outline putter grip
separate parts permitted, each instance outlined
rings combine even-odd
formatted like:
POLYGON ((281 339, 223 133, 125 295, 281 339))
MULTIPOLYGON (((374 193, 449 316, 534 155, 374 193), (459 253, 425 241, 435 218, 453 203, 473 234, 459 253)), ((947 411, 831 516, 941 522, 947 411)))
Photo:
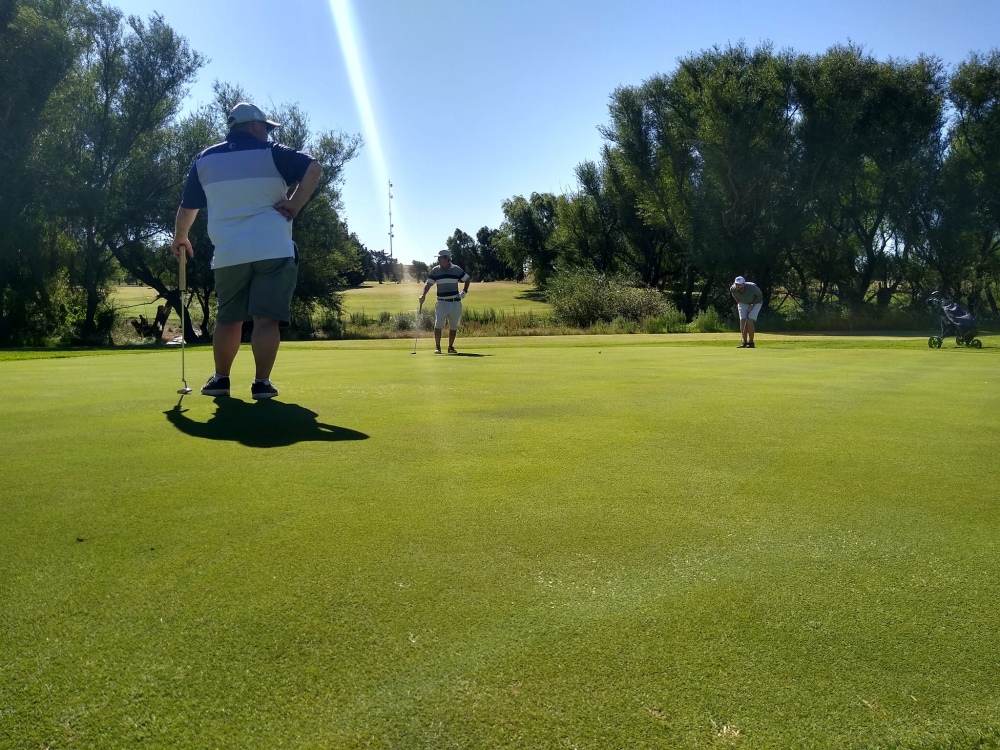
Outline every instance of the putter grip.
POLYGON ((182 247, 179 262, 179 291, 186 291, 186 249, 182 247))

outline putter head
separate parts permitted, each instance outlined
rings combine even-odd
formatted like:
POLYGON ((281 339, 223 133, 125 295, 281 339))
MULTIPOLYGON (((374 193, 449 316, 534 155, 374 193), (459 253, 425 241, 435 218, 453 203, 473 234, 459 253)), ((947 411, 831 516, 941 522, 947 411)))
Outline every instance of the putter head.
POLYGON ((193 389, 189 387, 185 386, 184 388, 178 390, 177 393, 181 395, 187 395, 191 393, 193 389))

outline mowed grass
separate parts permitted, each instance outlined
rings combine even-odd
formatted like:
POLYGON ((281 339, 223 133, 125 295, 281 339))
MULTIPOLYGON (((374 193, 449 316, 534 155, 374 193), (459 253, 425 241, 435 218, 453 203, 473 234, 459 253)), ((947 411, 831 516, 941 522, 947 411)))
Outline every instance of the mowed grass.
MULTIPOLYGON (((120 318, 128 319, 133 318, 138 319, 139 315, 143 315, 152 322, 156 314, 158 306, 166 303, 163 299, 157 297, 157 293, 150 287, 134 285, 118 285, 112 294, 112 300, 120 318)), ((179 321, 179 314, 172 310, 169 319, 179 321)))
MULTIPOLYGON (((979 748, 1000 746, 1000 615, 998 350, 992 338, 983 350, 857 347, 857 339, 759 339, 757 351, 738 351, 730 346, 664 346, 683 337, 583 337, 467 341, 462 357, 438 357, 405 341, 291 344, 282 348, 274 378, 283 392, 275 403, 249 401, 250 352, 237 358, 235 399, 180 398, 180 351, 0 362, 4 391, 0 436, 4 465, 0 527, 0 748, 979 748)), ((197 387, 212 367, 208 348, 187 349, 188 383, 197 387)))
MULTIPOLYGON (((384 311, 394 314, 401 312, 415 312, 418 308, 418 300, 424 285, 416 282, 390 283, 380 284, 368 282, 361 287, 344 290, 344 309, 347 314, 364 312, 367 316, 375 316, 384 311)), ((485 283, 473 283, 463 305, 466 310, 479 309, 491 309, 522 313, 541 313, 550 311, 550 305, 539 298, 532 285, 514 282, 489 282, 485 283)), ((432 288, 424 305, 432 308, 436 293, 432 288)))
MULTIPOLYGON (((424 284, 410 281, 397 284, 368 282, 360 287, 344 290, 344 314, 362 313, 374 318, 381 312, 388 312, 394 315, 401 312, 415 312, 418 308, 418 300, 424 284)), ((473 283, 464 302, 465 310, 478 310, 493 309, 499 311, 522 313, 547 313, 550 309, 549 304, 541 300, 531 285, 514 282, 491 282, 487 283, 473 283)), ((162 299, 156 299, 156 293, 150 287, 121 285, 116 288, 112 298, 122 318, 137 318, 141 314, 151 320, 155 317, 157 306, 164 303, 162 299)), ((432 310, 436 292, 432 289, 428 296, 427 308, 432 310)), ((172 311, 170 319, 179 321, 178 313, 172 311)))

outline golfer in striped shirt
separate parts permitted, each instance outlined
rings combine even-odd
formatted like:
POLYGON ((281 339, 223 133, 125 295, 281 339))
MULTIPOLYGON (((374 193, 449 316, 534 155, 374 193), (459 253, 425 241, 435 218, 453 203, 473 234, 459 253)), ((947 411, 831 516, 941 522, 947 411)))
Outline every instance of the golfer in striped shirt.
POLYGON ((428 291, 437 284, 437 301, 435 311, 435 354, 441 354, 441 340, 442 330, 446 325, 449 329, 449 339, 448 354, 457 354, 454 345, 462 315, 462 299, 468 292, 472 278, 461 268, 451 263, 452 253, 446 249, 438 253, 438 265, 431 270, 419 301, 422 307, 428 291), (459 292, 459 283, 464 283, 464 288, 459 292))

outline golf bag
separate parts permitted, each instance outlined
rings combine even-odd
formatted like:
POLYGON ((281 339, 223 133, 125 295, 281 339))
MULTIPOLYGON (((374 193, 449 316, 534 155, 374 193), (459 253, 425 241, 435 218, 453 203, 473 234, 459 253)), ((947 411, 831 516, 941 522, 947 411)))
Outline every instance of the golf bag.
POLYGON ((944 339, 951 336, 955 337, 956 345, 960 347, 966 346, 978 349, 982 347, 982 343, 976 336, 978 332, 975 321, 969 313, 954 301, 942 296, 938 292, 934 292, 927 300, 928 306, 938 312, 940 320, 941 330, 939 335, 932 335, 928 341, 928 347, 933 348, 941 348, 944 339))

